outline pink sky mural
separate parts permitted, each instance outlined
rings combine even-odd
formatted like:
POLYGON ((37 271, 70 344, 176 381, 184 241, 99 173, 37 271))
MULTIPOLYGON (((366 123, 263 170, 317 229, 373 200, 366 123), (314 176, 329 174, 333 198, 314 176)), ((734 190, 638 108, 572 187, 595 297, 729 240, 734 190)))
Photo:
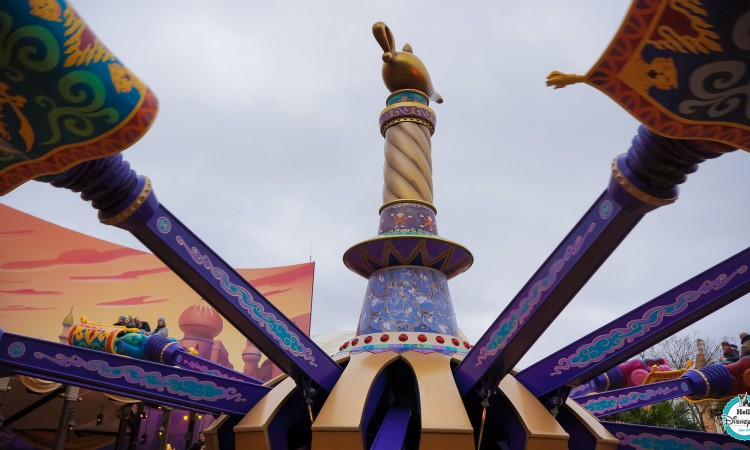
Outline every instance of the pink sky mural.
MULTIPOLYGON (((165 317, 172 338, 182 339, 184 335, 178 324, 181 313, 188 307, 202 300, 199 296, 152 254, 125 247, 64 228, 0 204, 0 328, 8 332, 55 341, 62 330, 62 322, 71 310, 76 324, 83 315, 91 322, 114 323, 120 314, 139 316, 155 327, 158 317, 165 317)), ((309 334, 314 267, 314 262, 284 267, 236 270, 309 334)), ((223 330, 216 339, 223 342, 229 353, 229 358, 236 370, 242 370, 241 353, 247 341, 225 320, 223 330)))

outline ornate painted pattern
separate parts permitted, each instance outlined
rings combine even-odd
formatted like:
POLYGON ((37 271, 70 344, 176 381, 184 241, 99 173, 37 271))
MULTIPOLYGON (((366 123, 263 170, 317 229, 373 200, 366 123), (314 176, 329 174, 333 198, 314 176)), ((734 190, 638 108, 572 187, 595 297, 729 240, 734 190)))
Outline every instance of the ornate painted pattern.
POLYGON ((393 351, 397 352, 412 351, 416 351, 424 353, 435 353, 452 354, 456 353, 463 354, 468 353, 467 349, 459 347, 445 346, 426 344, 373 344, 369 345, 364 345, 360 347, 354 348, 348 351, 342 351, 338 353, 345 353, 350 352, 354 354, 362 352, 367 352, 376 353, 384 351, 393 351))
POLYGON ((613 396, 600 397, 586 402, 581 405, 587 410, 598 417, 621 410, 629 406, 643 403, 657 397, 663 397, 675 392, 683 392, 688 395, 691 392, 686 383, 682 383, 682 387, 661 387, 654 389, 647 389, 644 391, 635 391, 630 393, 613 396))
POLYGON ((572 355, 560 359, 550 376, 560 375, 564 371, 574 367, 582 368, 594 363, 601 361, 608 355, 623 347, 627 343, 631 343, 637 338, 643 336, 661 323, 667 317, 677 316, 684 312, 692 302, 696 301, 704 294, 724 288, 734 277, 747 271, 747 266, 743 265, 729 275, 722 274, 715 278, 704 281, 698 289, 685 292, 677 296, 672 304, 656 306, 644 312, 641 318, 631 321, 624 327, 614 329, 608 333, 594 338, 591 343, 580 346, 572 355))
POLYGON ((429 129, 431 134, 434 133, 436 122, 436 115, 431 109, 418 103, 410 103, 397 103, 389 106, 381 112, 379 119, 381 134, 385 137, 385 130, 390 126, 396 123, 404 121, 411 121, 420 123, 424 125, 429 129))
POLYGON ((223 368, 223 367, 205 363, 200 360, 190 357, 183 358, 183 355, 178 355, 174 362, 180 367, 196 371, 208 375, 219 376, 225 378, 242 382, 248 382, 252 379, 249 377, 241 377, 236 375, 229 369, 223 368))
POLYGON ((635 435, 622 432, 618 432, 614 435, 620 440, 620 446, 617 448, 630 448, 638 450, 680 450, 684 449, 697 450, 747 450, 747 445, 741 442, 720 444, 709 440, 700 442, 689 438, 682 438, 668 434, 658 435, 647 433, 642 433, 635 435))
POLYGON ((389 95, 386 101, 386 105, 389 106, 398 103, 410 102, 419 103, 425 105, 429 105, 429 101, 427 97, 422 93, 418 91, 412 90, 399 90, 389 95))
POLYGON ((348 250, 344 256, 344 263, 349 269, 362 276, 368 278, 376 271, 388 267, 410 265, 428 267, 442 272, 450 279, 466 271, 473 264, 473 257, 467 249, 460 245, 436 236, 421 235, 417 236, 394 234, 387 236, 383 236, 359 243, 348 250))
POLYGON ((68 342, 71 345, 112 353, 115 353, 115 342, 119 334, 125 330, 122 328, 114 328, 93 327, 80 324, 75 324, 71 329, 69 333, 68 342))
POLYGON ((608 95, 644 124, 658 133, 677 138, 708 138, 750 150, 750 100, 747 93, 750 88, 750 72, 746 56, 750 43, 750 36, 747 32, 750 22, 750 5, 744 2, 720 2, 696 1, 685 7, 680 1, 639 0, 634 2, 618 33, 602 57, 586 76, 586 82, 608 95))
POLYGON ((203 254, 195 247, 190 247, 181 236, 176 236, 176 242, 186 250, 194 262, 209 271, 214 278, 218 281, 221 288, 228 295, 236 298, 240 307, 248 312, 249 317, 255 321, 260 328, 266 328, 271 336, 279 345, 291 355, 304 358, 312 366, 317 367, 312 351, 301 343, 298 336, 289 330, 286 325, 273 314, 265 311, 264 306, 254 300, 252 294, 246 289, 234 283, 229 279, 229 275, 226 271, 214 266, 209 257, 203 254))
POLYGON ((380 213, 380 224, 377 235, 410 234, 438 235, 434 209, 424 204, 413 202, 399 202, 385 206, 380 213))
POLYGON ((357 334, 364 334, 382 331, 388 332, 399 331, 422 331, 457 336, 459 332, 449 291, 446 276, 441 272, 421 267, 396 267, 381 270, 371 275, 368 282, 357 334))
POLYGON ((475 366, 480 366, 484 360, 494 355, 505 347, 511 337, 515 334, 526 317, 530 315, 536 306, 541 300, 542 294, 554 285, 558 275, 565 267, 567 262, 571 260, 583 246, 587 238, 594 233, 597 223, 591 223, 583 234, 576 237, 571 244, 567 246, 561 257, 556 260, 550 265, 546 275, 532 284, 524 298, 518 302, 518 306, 508 312, 500 322, 485 347, 479 349, 479 354, 475 366))
POLYGON ((0 46, 3 50, 0 59, 0 196, 8 192, 29 179, 62 171, 80 162, 117 153, 130 146, 145 133, 156 115, 157 105, 155 96, 102 45, 70 6, 61 0, 55 9, 40 9, 29 6, 28 2, 0 2, 0 46))
POLYGON ((146 371, 136 365, 111 366, 104 360, 86 360, 76 355, 69 357, 58 353, 54 357, 41 352, 34 352, 34 358, 49 361, 63 368, 73 367, 81 368, 109 379, 120 380, 129 384, 188 398, 195 401, 207 401, 228 400, 236 402, 243 402, 247 400, 234 388, 223 388, 210 381, 201 381, 193 377, 185 377, 174 374, 164 375, 156 371, 146 371))

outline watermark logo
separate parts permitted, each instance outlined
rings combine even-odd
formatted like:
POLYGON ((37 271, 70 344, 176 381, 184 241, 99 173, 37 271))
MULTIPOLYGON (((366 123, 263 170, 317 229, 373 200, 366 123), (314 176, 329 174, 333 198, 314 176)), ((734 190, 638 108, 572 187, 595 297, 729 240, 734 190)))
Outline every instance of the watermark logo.
POLYGON ((747 393, 739 395, 728 402, 724 409, 722 416, 722 421, 728 434, 737 439, 745 441, 750 441, 750 397, 747 393))

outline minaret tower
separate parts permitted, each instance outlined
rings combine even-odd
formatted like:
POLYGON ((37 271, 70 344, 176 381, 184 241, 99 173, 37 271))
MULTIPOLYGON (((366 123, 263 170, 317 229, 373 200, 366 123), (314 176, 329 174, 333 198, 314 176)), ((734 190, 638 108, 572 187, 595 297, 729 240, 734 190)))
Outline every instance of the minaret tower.
POLYGON ((72 305, 69 312, 63 320, 62 323, 62 328, 61 333, 58 337, 60 343, 64 344, 68 344, 69 333, 71 328, 75 323, 74 318, 72 314, 73 307, 72 305))
POLYGON ((427 70, 408 44, 396 52, 393 35, 384 23, 373 25, 373 32, 383 51, 383 80, 391 92, 379 117, 380 130, 385 139, 384 189, 377 236, 355 245, 344 253, 344 263, 350 270, 369 279, 356 335, 342 344, 336 358, 348 365, 312 424, 312 448, 374 448, 402 428, 406 434, 402 442, 421 449, 474 449, 474 432, 450 368, 467 353, 471 346, 461 338, 447 281, 468 269, 473 261, 472 254, 462 246, 438 236, 433 199, 431 137, 435 130, 436 117, 429 100, 439 103, 443 100, 434 90, 427 70))
POLYGON ((442 99, 434 90, 427 70, 408 44, 396 52, 394 37, 386 25, 378 21, 372 30, 383 51, 383 79, 390 92, 379 118, 380 130, 385 139, 385 160, 383 198, 376 236, 355 245, 344 253, 344 263, 349 269, 369 280, 355 336, 342 343, 334 359, 344 370, 327 396, 305 397, 292 379, 283 380, 233 428, 237 448, 295 448, 308 439, 298 433, 308 420, 311 425, 310 448, 315 449, 341 448, 363 450, 373 448, 414 448, 436 450, 475 450, 475 430, 455 381, 452 368, 462 360, 472 346, 461 338, 447 281, 468 269, 473 261, 472 254, 462 246, 438 236, 433 201, 431 139, 437 121, 429 101, 441 103, 442 99), (307 415, 303 416, 298 408, 306 404, 307 415), (301 439, 292 445, 291 439, 301 439))
POLYGON ((461 339, 447 282, 451 278, 467 270, 474 261, 470 252, 462 246, 438 236, 435 207, 433 201, 431 137, 435 130, 436 115, 429 105, 429 97, 441 104, 442 98, 434 92, 427 70, 407 43, 402 52, 395 52, 393 36, 387 26, 379 22, 372 29, 384 52, 383 80, 391 92, 379 117, 380 130, 385 139, 384 189, 377 237, 359 243, 345 252, 344 263, 351 270, 369 280, 355 338, 344 343, 341 350, 350 352, 415 349, 450 354, 467 352, 471 345, 461 339))

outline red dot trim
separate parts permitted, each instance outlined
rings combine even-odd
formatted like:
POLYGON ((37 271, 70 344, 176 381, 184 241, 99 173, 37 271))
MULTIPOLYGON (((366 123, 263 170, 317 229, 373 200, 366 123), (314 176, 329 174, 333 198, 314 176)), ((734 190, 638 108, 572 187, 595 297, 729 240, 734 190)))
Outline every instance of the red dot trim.
POLYGON ((380 341, 383 342, 387 342, 389 340, 389 336, 387 334, 383 334, 382 336, 381 334, 380 341))
POLYGON ((353 346, 358 344, 359 340, 358 338, 354 338, 351 342, 352 347, 353 346))
POLYGON ((421 342, 426 342, 427 338, 426 335, 422 334, 418 335, 418 340, 421 342))
POLYGON ((467 342, 463 342, 463 344, 466 349, 470 349, 471 347, 471 345, 467 342))
POLYGON ((403 342, 407 340, 408 340, 408 336, 405 334, 400 334, 398 340, 399 338, 399 341, 403 342))
POLYGON ((445 339, 441 336, 438 335, 436 338, 436 341, 441 344, 443 344, 445 341, 445 339))
POLYGON ((452 338, 451 342, 455 345, 458 346, 460 343, 460 341, 456 338, 452 338))
POLYGON ((371 342, 372 340, 372 336, 366 336, 364 339, 364 343, 367 344, 371 342))

